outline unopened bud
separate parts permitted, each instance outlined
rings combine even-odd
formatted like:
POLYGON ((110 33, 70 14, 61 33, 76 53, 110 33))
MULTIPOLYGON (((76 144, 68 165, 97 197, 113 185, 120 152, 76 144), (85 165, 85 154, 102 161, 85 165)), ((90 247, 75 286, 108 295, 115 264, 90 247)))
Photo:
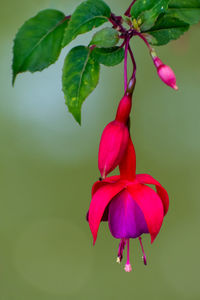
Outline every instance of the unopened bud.
POLYGON ((128 145, 129 135, 129 116, 131 111, 132 103, 132 94, 135 84, 135 80, 129 81, 128 90, 123 97, 119 103, 116 115, 115 120, 109 123, 105 128, 102 134, 99 149, 98 161, 98 165, 101 175, 103 179, 120 164, 128 145))
POLYGON ((178 88, 176 84, 176 77, 173 71, 169 66, 164 64, 156 55, 155 52, 152 52, 151 54, 154 64, 157 69, 157 71, 158 75, 163 82, 167 85, 174 89, 174 90, 178 90, 178 88))
POLYGON ((102 177, 104 178, 113 170, 118 166, 122 159, 126 150, 128 143, 129 137, 129 133, 128 126, 122 122, 120 122, 116 120, 115 120, 111 122, 105 127, 105 128, 102 134, 101 140, 100 142, 98 160, 98 166, 102 177))

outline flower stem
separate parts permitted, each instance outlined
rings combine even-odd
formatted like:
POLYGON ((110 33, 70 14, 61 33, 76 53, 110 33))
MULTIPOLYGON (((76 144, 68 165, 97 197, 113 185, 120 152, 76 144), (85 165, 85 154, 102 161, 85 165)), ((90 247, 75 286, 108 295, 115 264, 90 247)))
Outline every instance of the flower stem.
POLYGON ((151 53, 153 50, 152 48, 145 37, 144 36, 144 35, 138 32, 133 32, 135 33, 133 34, 138 36, 144 41, 148 48, 151 53))
POLYGON ((137 68, 135 59, 133 53, 131 49, 130 45, 129 43, 128 49, 133 65, 133 73, 131 79, 135 79, 136 75, 136 72, 137 68))
POLYGON ((125 16, 130 17, 131 17, 131 14, 130 14, 132 6, 133 6, 136 1, 137 0, 133 0, 128 9, 127 10, 126 9, 125 16))
POLYGON ((128 79, 128 75, 127 72, 128 74, 127 67, 128 55, 129 43, 130 39, 129 36, 126 40, 125 47, 125 51, 124 66, 124 89, 126 93, 128 81, 127 77, 128 79))

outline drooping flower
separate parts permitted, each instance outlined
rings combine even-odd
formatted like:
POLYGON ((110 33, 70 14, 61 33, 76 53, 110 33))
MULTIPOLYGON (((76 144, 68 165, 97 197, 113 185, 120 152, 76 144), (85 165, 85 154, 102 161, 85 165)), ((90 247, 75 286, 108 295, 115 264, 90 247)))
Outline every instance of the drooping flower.
POLYGON ((129 138, 129 117, 132 105, 132 94, 135 84, 135 80, 129 82, 128 88, 125 94, 118 105, 118 109, 116 115, 115 120, 111 122, 107 125, 103 131, 101 138, 99 149, 98 160, 98 165, 102 178, 104 178, 113 170, 118 166, 123 157, 127 147, 129 138))
POLYGON ((165 65, 155 53, 156 52, 152 52, 151 55, 155 66, 157 70, 158 75, 163 82, 167 85, 174 89, 174 90, 178 90, 178 88, 176 82, 176 77, 172 69, 167 65, 165 65))
POLYGON ((123 255, 123 251, 126 245, 127 247, 127 261, 125 267, 126 272, 131 272, 131 267, 129 259, 129 239, 139 238, 140 244, 142 248, 144 262, 146 265, 146 255, 145 255, 141 239, 141 235, 144 233, 149 233, 151 237, 151 242, 153 242, 160 230, 164 217, 168 210, 169 202, 168 194, 158 181, 153 178, 152 176, 145 174, 136 175, 135 170, 136 160, 134 147, 130 137, 129 140, 126 152, 120 164, 120 176, 115 176, 109 177, 101 181, 97 181, 93 186, 92 191, 92 198, 88 214, 89 225, 93 236, 93 243, 95 244, 99 227, 101 221, 108 221, 109 228, 112 235, 120 241, 117 261, 121 262, 123 255), (156 191, 145 184, 151 185, 155 185, 156 191))

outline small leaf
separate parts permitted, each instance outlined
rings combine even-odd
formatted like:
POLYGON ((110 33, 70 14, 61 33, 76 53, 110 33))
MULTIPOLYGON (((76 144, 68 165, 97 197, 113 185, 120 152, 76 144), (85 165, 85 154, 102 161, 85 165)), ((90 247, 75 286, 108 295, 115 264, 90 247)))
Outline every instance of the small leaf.
POLYGON ((78 123, 81 124, 81 108, 84 101, 95 88, 97 86, 99 78, 99 74, 100 68, 99 63, 94 60, 91 55, 91 49, 83 46, 79 46, 72 49, 68 54, 65 60, 62 79, 63 90, 68 108, 78 123))
POLYGON ((111 12, 109 7, 101 0, 87 0, 82 3, 77 7, 70 20, 69 25, 65 32, 65 35, 63 41, 63 47, 67 45, 68 44, 80 34, 86 33, 94 28, 99 26, 108 21, 108 19, 110 16, 111 12))
POLYGON ((52 64, 57 60, 61 51, 62 47, 61 45, 64 33, 65 28, 67 27, 68 21, 63 13, 59 11, 50 9, 39 12, 35 17, 34 17, 25 22, 23 26, 19 30, 14 41, 14 45, 13 52, 14 53, 12 69, 13 69, 13 84, 18 73, 28 71, 33 72, 40 71, 52 64))
POLYGON ((119 39, 119 35, 117 31, 113 28, 105 28, 101 30, 94 35, 90 44, 91 45, 96 45, 97 47, 108 48, 113 47, 118 43, 119 39))
POLYGON ((198 23, 200 20, 200 0, 171 0, 169 4, 169 6, 168 13, 169 13, 175 17, 191 25, 198 23))
POLYGON ((136 0, 134 4, 131 9, 131 14, 132 18, 137 19, 141 13, 147 10, 149 10, 153 7, 152 6, 156 4, 157 0, 136 0))
POLYGON ((141 30, 147 30, 151 28, 155 23, 157 19, 160 14, 165 12, 167 10, 168 6, 168 4, 169 0, 158 0, 156 4, 149 10, 142 13, 139 17, 141 19, 142 23, 141 30))
POLYGON ((168 14, 164 14, 163 16, 159 17, 154 27, 147 31, 145 32, 149 34, 147 35, 146 36, 150 44, 155 45, 163 45, 168 43, 169 41, 178 39, 183 33, 189 29, 189 25, 181 20, 177 19, 172 16, 168 14))
POLYGON ((124 58, 124 49, 119 47, 114 47, 112 48, 96 48, 92 51, 92 55, 95 59, 97 61, 101 64, 108 66, 114 66, 120 64, 124 58))
POLYGON ((167 10, 169 0, 137 0, 133 6, 131 10, 131 13, 132 17, 139 20, 140 19, 142 24, 141 28, 143 31, 146 30, 150 29, 155 23, 159 15, 167 10))

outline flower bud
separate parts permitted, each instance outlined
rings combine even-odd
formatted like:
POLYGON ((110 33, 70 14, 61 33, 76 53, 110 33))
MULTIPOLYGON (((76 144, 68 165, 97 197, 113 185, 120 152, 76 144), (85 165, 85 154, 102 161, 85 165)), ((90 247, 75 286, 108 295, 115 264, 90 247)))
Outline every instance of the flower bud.
POLYGON ((99 149, 98 161, 98 165, 102 178, 104 178, 113 170, 119 165, 124 155, 128 145, 129 135, 129 128, 130 124, 129 122, 130 118, 129 117, 132 105, 132 94, 136 83, 135 78, 130 80, 126 91, 118 106, 115 120, 109 123, 105 128, 102 134, 99 149))
POLYGON ((176 84, 176 79, 175 75, 173 71, 170 67, 166 65, 153 53, 151 54, 153 59, 153 60, 155 67, 156 65, 158 75, 163 82, 167 85, 174 89, 174 90, 178 90, 178 88, 176 84))
POLYGON ((127 125, 122 122, 115 120, 111 122, 105 127, 105 128, 102 134, 101 140, 100 142, 98 160, 98 165, 102 178, 105 178, 107 175, 109 173, 117 167, 122 159, 127 147, 129 138, 129 130, 127 125))

